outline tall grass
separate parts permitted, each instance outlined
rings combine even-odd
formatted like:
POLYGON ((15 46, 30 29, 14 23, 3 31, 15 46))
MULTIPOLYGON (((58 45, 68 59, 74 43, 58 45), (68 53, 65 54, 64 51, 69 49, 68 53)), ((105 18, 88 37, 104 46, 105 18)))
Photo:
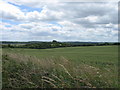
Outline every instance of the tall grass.
POLYGON ((3 88, 87 88, 108 87, 117 87, 117 81, 112 80, 109 78, 116 77, 112 74, 110 74, 111 72, 109 68, 106 70, 105 68, 104 71, 96 67, 95 67, 85 64, 82 63, 78 65, 73 62, 68 60, 63 57, 59 58, 53 58, 39 59, 35 57, 28 56, 20 54, 16 54, 8 53, 3 55, 3 61, 2 59, 3 69, 2 71, 3 75, 3 88))

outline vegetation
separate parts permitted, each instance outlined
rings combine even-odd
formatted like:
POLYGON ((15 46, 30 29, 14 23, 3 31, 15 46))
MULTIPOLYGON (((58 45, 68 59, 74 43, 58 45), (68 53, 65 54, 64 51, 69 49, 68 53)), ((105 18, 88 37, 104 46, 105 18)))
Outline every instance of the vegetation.
POLYGON ((3 88, 102 88, 100 87, 107 88, 114 88, 119 87, 118 84, 118 73, 117 69, 118 51, 117 52, 118 48, 117 46, 96 46, 92 47, 68 47, 64 48, 44 49, 33 49, 13 48, 4 48, 3 51, 3 79, 3 88))
POLYGON ((54 48, 65 47, 69 47, 84 46, 101 46, 116 45, 120 45, 120 43, 116 43, 108 42, 110 43, 106 42, 59 42, 55 40, 51 41, 53 42, 36 42, 38 41, 30 42, 2 42, 2 48, 25 48, 40 49, 54 48))

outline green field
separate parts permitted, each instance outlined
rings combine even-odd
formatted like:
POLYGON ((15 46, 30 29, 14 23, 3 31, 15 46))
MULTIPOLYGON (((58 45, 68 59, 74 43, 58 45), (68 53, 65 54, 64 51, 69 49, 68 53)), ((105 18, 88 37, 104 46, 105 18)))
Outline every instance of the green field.
MULTIPOLYGON (((118 57, 118 46, 88 46, 84 47, 71 47, 61 48, 43 49, 32 49, 14 48, 7 48, 3 49, 3 58, 5 54, 6 55, 11 58, 10 59, 10 60, 13 59, 13 60, 18 58, 18 60, 24 59, 26 59, 26 56, 30 58, 32 58, 33 61, 31 62, 37 62, 33 59, 36 58, 40 60, 46 60, 46 64, 48 61, 48 60, 52 60, 56 62, 61 63, 61 64, 65 66, 66 69, 64 70, 71 68, 76 68, 83 69, 83 71, 80 71, 77 69, 75 69, 79 71, 77 71, 74 73, 75 70, 67 70, 71 73, 72 76, 80 78, 80 77, 86 79, 92 86, 97 87, 118 87, 117 84, 118 76, 117 78, 118 71, 117 73, 118 57), (69 61, 67 64, 68 64, 68 66, 63 64, 65 64, 66 63, 59 60, 64 59, 65 59, 69 61), (99 71, 99 77, 96 75, 98 75, 96 69, 99 71), (73 65, 71 64, 69 65, 69 62, 75 64, 73 65), (18 57, 16 58, 15 56, 17 55, 18 57), (78 73, 79 72, 81 73, 78 73), (78 74, 75 74, 76 73, 78 74)), ((53 72, 53 66, 52 68, 48 65, 51 69, 45 69, 49 71, 49 70, 53 72)), ((3 66, 4 65, 8 65, 8 69, 10 67, 5 61, 5 64, 3 62, 3 66)), ((68 87, 72 87, 75 85, 72 86, 71 83, 69 83, 68 87)), ((83 84, 79 84, 81 85, 75 86, 76 87, 84 86, 83 84)), ((60 85, 56 84, 54 85, 56 85, 60 87, 60 85)), ((46 87, 51 87, 48 85, 46 85, 46 87)), ((4 66, 6 71, 6 66, 4 66)), ((59 70, 58 68, 55 70, 59 70)), ((25 60, 23 60, 24 63, 25 60)), ((56 72, 53 73, 56 74, 56 72)), ((61 77, 59 76, 58 76, 59 78, 61 77)), ((68 79, 68 82, 71 82, 69 81, 68 79)), ((28 87, 30 87, 29 84, 28 87)), ((59 66, 54 66, 57 67, 59 66)), ((9 78, 8 76, 7 78, 9 78)), ((7 85, 6 83, 5 85, 7 85)), ((63 80, 64 82, 64 79, 63 80)), ((34 88, 34 85, 33 86, 34 88)))
POLYGON ((118 58, 118 47, 116 46, 95 46, 93 47, 74 47, 62 48, 46 49, 12 49, 14 48, 10 49, 3 49, 3 54, 4 52, 11 53, 15 53, 22 54, 26 55, 35 56, 40 59, 45 58, 58 58, 63 57, 77 63, 81 63, 82 62, 87 63, 93 65, 95 63, 99 64, 97 65, 101 65, 101 64, 106 66, 106 64, 117 64, 118 58))

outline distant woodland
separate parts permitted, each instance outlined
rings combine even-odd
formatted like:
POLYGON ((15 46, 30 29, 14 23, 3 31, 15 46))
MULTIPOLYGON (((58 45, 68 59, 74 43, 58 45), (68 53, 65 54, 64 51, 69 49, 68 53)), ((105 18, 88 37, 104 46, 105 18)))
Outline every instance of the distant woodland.
POLYGON ((51 41, 53 42, 41 42, 37 41, 25 42, 16 42, 2 41, 1 43, 1 47, 4 48, 26 48, 41 49, 54 48, 65 47, 69 47, 84 46, 99 46, 114 45, 120 45, 120 43, 116 42, 59 42, 55 40, 51 41))

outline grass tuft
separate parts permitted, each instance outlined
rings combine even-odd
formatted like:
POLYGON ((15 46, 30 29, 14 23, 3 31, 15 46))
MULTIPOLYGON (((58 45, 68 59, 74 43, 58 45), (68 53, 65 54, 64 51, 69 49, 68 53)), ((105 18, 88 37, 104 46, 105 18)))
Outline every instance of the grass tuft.
POLYGON ((114 74, 109 74, 112 72, 109 68, 102 70, 100 68, 83 63, 79 64, 79 65, 69 60, 62 57, 58 59, 53 58, 39 59, 35 57, 25 55, 8 53, 3 55, 3 59, 2 64, 3 62, 3 68, 2 72, 3 76, 3 88, 93 88, 104 87, 106 88, 111 87, 115 87, 117 86, 117 82, 114 80, 109 79, 116 76, 112 75, 114 74))

